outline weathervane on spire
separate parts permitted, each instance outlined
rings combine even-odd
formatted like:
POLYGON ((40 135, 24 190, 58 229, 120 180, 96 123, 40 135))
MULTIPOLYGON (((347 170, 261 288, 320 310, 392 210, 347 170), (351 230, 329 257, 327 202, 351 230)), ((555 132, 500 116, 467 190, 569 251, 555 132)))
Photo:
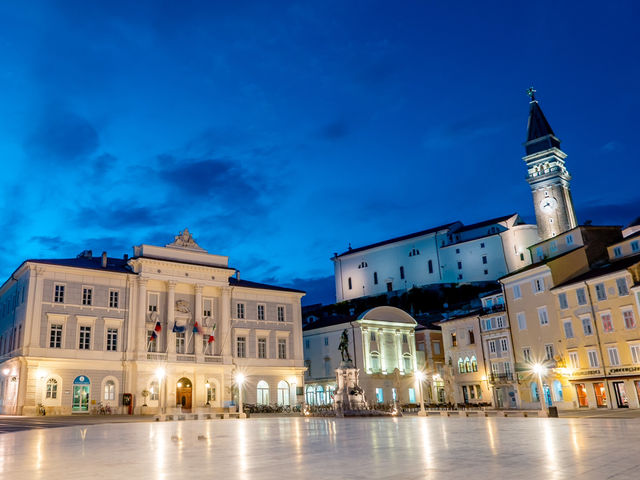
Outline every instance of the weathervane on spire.
POLYGON ((531 102, 535 101, 535 95, 536 91, 533 86, 532 86, 527 89, 527 93, 530 98, 531 102))

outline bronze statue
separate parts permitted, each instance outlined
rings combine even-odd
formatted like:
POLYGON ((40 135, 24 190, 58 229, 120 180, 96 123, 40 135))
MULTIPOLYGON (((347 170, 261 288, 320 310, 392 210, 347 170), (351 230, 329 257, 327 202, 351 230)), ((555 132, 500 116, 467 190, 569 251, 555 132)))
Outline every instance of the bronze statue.
POLYGON ((343 363, 344 362, 351 362, 351 358, 349 352, 349 345, 348 330, 344 329, 343 333, 342 333, 339 345, 339 349, 341 353, 343 363))

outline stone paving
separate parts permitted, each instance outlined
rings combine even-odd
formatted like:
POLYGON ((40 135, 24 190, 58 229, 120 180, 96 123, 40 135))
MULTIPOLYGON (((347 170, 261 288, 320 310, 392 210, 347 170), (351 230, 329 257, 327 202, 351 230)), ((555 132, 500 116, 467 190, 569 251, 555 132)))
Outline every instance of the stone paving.
POLYGON ((401 418, 260 418, 244 420, 208 420, 81 425, 62 428, 37 429, 0 435, 0 478, 35 479, 137 478, 172 479, 184 478, 257 479, 307 478, 364 479, 492 479, 496 478, 595 479, 636 479, 640 468, 640 422, 631 419, 454 417, 428 417, 406 416, 401 418))

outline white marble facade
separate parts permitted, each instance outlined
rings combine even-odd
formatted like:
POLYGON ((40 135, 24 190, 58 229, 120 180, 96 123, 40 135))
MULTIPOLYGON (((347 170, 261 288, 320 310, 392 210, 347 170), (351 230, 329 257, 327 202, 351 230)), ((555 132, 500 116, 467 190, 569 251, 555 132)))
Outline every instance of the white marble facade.
POLYGON ((101 402, 124 413, 123 394, 132 394, 134 413, 151 413, 174 410, 179 403, 184 409, 219 408, 231 405, 237 396, 236 373, 244 374, 243 401, 256 403, 259 385, 263 401, 293 405, 302 402, 304 363, 303 359, 300 302, 303 292, 241 280, 235 269, 228 267, 228 257, 210 254, 198 246, 186 230, 166 247, 146 245, 134 247, 134 257, 118 259, 92 256, 88 251, 74 259, 26 260, 0 288, 0 412, 10 414, 34 415, 42 404, 50 415, 92 412, 101 402))

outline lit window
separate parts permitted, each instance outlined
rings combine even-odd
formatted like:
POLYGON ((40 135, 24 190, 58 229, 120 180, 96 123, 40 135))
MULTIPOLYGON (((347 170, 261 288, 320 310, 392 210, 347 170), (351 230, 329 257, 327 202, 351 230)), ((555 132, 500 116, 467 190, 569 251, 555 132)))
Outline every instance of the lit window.
POLYGON ((613 331, 612 319, 610 313, 603 313, 602 315, 601 313, 601 318, 603 326, 603 331, 608 333, 613 331))
POLYGON ((623 317, 625 325, 627 329, 635 328, 636 324, 633 312, 632 310, 626 310, 624 311, 623 312, 623 317))
POLYGON ((620 361, 618 351, 616 347, 608 347, 608 353, 611 367, 612 366, 616 366, 620 365, 620 361))
POLYGON ((545 347, 546 360, 553 360, 554 354, 553 344, 546 344, 545 347))
POLYGON ((52 378, 51 378, 47 380, 46 389, 46 398, 49 399, 56 399, 57 397, 57 391, 58 383, 56 379, 52 378))
POLYGON ((569 352, 569 356, 570 364, 571 368, 575 369, 579 368, 579 360, 578 353, 576 352, 569 352))
POLYGON ((599 363, 597 353, 595 350, 591 350, 587 351, 588 355, 590 367, 598 367, 599 363))
POLYGON ((269 405, 269 386, 264 380, 260 380, 257 385, 257 403, 260 405, 269 405))
POLYGON ((158 401, 159 399, 159 383, 156 381, 152 381, 150 385, 149 391, 150 393, 150 400, 154 401, 158 401))
POLYGON ((108 380, 105 384, 104 389, 104 395, 103 399, 106 401, 111 401, 115 400, 115 384, 112 380, 108 380))

